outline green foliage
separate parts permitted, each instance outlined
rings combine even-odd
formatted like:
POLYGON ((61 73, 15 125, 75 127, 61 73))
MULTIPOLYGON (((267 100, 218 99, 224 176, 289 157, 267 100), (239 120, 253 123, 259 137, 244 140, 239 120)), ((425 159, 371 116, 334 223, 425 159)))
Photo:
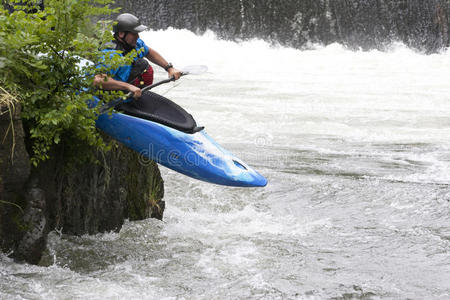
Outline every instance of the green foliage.
MULTIPOLYGON (((12 0, 5 3, 16 8, 13 14, 0 7, 0 87, 18 93, 22 107, 22 116, 27 123, 33 152, 32 161, 34 165, 48 158, 51 147, 60 143, 63 138, 70 140, 67 144, 83 158, 90 153, 82 153, 81 145, 93 146, 105 150, 105 145, 95 127, 96 110, 88 107, 87 102, 96 91, 93 88, 93 75, 100 72, 105 73, 107 68, 83 63, 82 58, 96 62, 100 60, 102 54, 98 50, 100 44, 112 41, 111 22, 100 21, 94 24, 91 19, 95 16, 104 16, 116 12, 109 7, 113 0, 45 0, 45 9, 39 10, 36 0, 22 1, 12 0)), ((111 58, 105 57, 105 65, 117 66, 124 61, 117 55, 111 58)), ((104 102, 117 97, 117 92, 103 96, 104 102)))

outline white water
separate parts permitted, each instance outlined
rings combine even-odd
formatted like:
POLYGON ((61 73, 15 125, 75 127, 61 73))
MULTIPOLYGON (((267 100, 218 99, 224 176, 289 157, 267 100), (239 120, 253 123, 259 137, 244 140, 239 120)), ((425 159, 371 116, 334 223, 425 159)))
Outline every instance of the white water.
POLYGON ((142 38, 177 66, 204 64, 211 70, 203 76, 186 76, 172 86, 161 86, 158 91, 185 107, 216 140, 269 178, 268 187, 260 189, 227 188, 200 182, 164 169, 166 211, 164 221, 148 220, 126 224, 121 232, 79 237, 59 236, 56 232, 50 236, 46 267, 17 264, 5 257, 0 257, 0 299, 11 299, 408 299, 450 299, 450 90, 450 52, 426 56, 397 45, 387 52, 353 52, 336 45, 309 51, 272 47, 261 41, 238 43, 219 41, 210 33, 200 37, 186 31, 169 30, 143 33, 142 38))

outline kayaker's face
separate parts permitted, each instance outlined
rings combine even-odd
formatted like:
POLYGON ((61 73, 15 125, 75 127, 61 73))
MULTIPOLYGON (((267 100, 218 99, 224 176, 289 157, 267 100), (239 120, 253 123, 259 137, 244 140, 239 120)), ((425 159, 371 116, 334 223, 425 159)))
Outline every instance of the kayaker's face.
POLYGON ((125 41, 130 45, 134 47, 136 46, 137 40, 139 38, 139 34, 138 33, 134 33, 130 32, 125 36, 125 41))
POLYGON ((139 34, 138 33, 128 32, 127 34, 124 32, 120 32, 119 35, 120 39, 121 39, 127 43, 129 45, 135 47, 137 43, 137 39, 139 38, 139 34))

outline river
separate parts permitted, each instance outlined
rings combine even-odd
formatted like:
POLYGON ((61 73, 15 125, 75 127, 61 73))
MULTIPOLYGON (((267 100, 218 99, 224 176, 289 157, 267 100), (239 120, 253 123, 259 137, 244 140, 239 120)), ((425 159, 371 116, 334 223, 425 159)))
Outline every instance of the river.
MULTIPOLYGON (((230 188, 200 182, 161 167, 165 185, 166 212, 163 221, 149 220, 126 223, 120 232, 74 237, 51 232, 43 267, 15 263, 4 255, 0 256, 0 299, 450 299, 450 51, 429 55, 417 53, 399 44, 384 51, 350 51, 337 44, 305 50, 278 47, 256 40, 239 43, 219 40, 210 31, 199 37, 188 31, 169 29, 142 33, 142 38, 177 66, 204 64, 210 68, 207 74, 186 76, 175 83, 158 87, 156 91, 172 99, 188 110, 215 140, 266 176, 269 182, 265 188, 230 188)), ((166 75, 158 69, 157 80, 166 75)))

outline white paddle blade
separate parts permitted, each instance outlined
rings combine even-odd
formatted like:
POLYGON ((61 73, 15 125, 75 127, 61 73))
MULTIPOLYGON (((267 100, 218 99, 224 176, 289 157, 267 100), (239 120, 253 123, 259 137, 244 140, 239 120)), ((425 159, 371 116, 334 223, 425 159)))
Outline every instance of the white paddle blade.
POLYGON ((190 65, 192 66, 187 66, 181 69, 181 72, 185 75, 189 74, 190 75, 199 75, 204 73, 208 71, 208 67, 204 65, 190 65))

